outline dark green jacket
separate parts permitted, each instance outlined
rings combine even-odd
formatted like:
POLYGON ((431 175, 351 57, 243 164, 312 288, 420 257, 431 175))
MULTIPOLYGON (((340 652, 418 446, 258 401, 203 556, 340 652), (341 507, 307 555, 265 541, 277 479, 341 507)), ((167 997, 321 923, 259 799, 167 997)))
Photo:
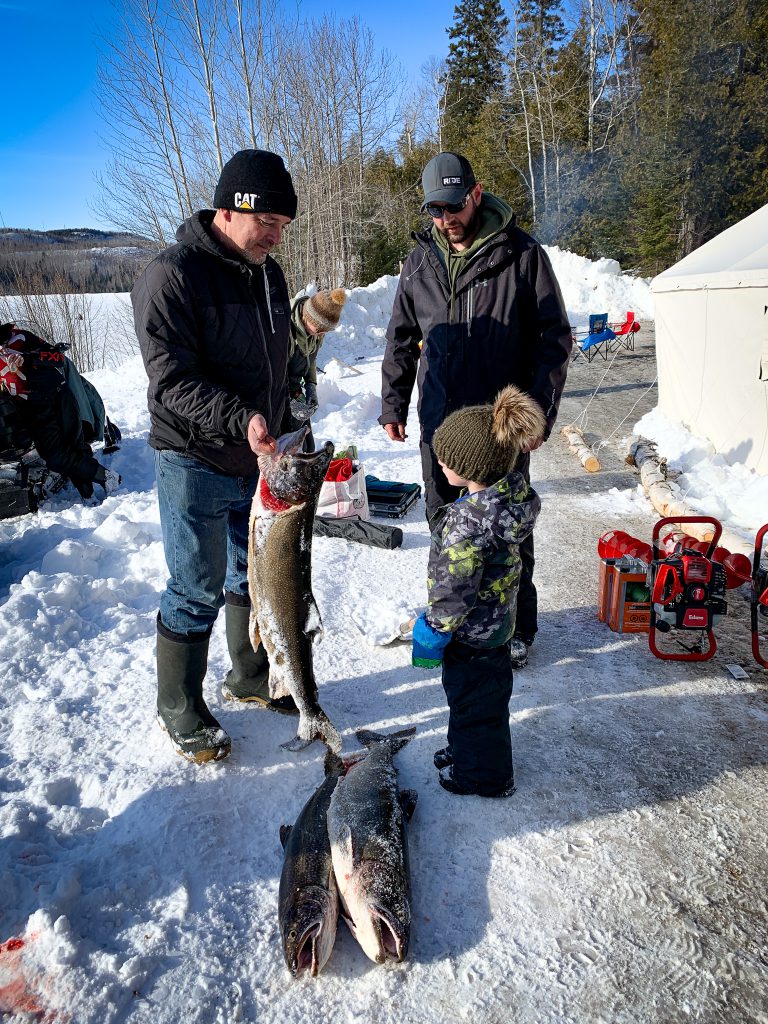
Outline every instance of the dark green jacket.
POLYGON ((314 335, 308 332, 301 316, 301 310, 308 297, 303 296, 294 303, 291 313, 291 344, 288 367, 288 391, 290 396, 302 388, 306 382, 317 386, 317 358, 324 339, 324 335, 314 335))
POLYGON ((382 424, 406 421, 414 383, 418 382, 422 440, 430 442, 436 428, 449 413, 467 405, 491 403, 506 384, 514 384, 534 397, 546 414, 548 436, 555 422, 571 350, 571 331, 560 290, 547 255, 535 239, 516 227, 510 208, 486 192, 480 209, 485 211, 481 236, 466 254, 447 257, 447 250, 436 242, 432 228, 414 235, 416 245, 403 266, 387 334, 387 344, 382 367, 382 424))

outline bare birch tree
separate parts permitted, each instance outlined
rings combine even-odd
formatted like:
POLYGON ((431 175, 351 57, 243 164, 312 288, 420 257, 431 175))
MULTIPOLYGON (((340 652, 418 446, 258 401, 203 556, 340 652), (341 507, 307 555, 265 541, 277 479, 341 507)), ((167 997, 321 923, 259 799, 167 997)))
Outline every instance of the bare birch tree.
POLYGON ((400 116, 398 68, 387 54, 377 52, 372 35, 356 18, 348 21, 328 17, 300 23, 291 9, 278 6, 279 0, 125 0, 122 37, 107 45, 100 76, 106 139, 114 155, 109 175, 102 180, 102 209, 112 221, 167 245, 181 221, 210 203, 221 166, 238 148, 269 148, 283 155, 292 174, 299 199, 299 215, 283 243, 286 269, 293 285, 317 280, 326 286, 356 283, 363 209, 372 199, 365 194, 365 165, 379 146, 389 142, 400 116))

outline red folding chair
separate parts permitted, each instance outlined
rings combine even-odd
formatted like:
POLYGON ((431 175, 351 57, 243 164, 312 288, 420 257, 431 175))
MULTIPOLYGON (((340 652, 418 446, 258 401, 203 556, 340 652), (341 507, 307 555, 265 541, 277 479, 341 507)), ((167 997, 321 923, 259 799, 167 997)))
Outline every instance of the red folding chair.
POLYGON ((628 350, 634 351, 634 339, 635 335, 640 329, 640 325, 635 319, 634 312, 628 311, 624 322, 610 325, 616 337, 617 343, 628 350))

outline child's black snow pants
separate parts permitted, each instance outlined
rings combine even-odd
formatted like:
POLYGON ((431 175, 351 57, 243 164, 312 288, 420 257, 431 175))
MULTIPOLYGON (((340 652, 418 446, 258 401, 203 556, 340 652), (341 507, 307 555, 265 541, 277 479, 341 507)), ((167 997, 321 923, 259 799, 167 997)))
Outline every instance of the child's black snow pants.
POLYGON ((513 777, 512 754, 508 707, 513 685, 513 673, 508 645, 488 649, 471 647, 454 640, 446 647, 443 658, 442 681, 450 711, 448 731, 448 743, 453 759, 452 776, 454 781, 467 790, 481 794, 496 794, 510 783, 513 777))

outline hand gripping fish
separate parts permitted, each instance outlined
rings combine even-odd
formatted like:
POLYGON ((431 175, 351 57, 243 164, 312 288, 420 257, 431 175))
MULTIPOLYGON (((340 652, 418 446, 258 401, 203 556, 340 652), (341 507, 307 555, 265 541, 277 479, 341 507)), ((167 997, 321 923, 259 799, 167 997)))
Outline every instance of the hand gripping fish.
POLYGON ((281 826, 280 836, 284 849, 284 861, 280 879, 278 917, 286 965, 294 977, 307 970, 314 978, 330 957, 335 939, 338 917, 338 892, 333 870, 327 822, 327 813, 333 791, 346 768, 339 757, 329 751, 325 759, 325 780, 303 807, 293 826, 281 826))
POLYGON ((297 751, 318 738, 336 753, 341 749, 341 738, 319 704, 312 662, 312 640, 321 629, 321 621, 311 588, 311 550, 313 522, 321 486, 332 457, 334 446, 329 441, 318 452, 304 453, 300 450, 309 428, 305 427, 278 439, 275 454, 259 456, 260 477, 252 505, 250 521, 248 578, 251 602, 250 637, 255 650, 262 641, 269 660, 269 688, 272 699, 292 695, 300 714, 297 738, 282 746, 297 751))
POLYGON ((399 791, 393 757, 415 734, 415 726, 386 736, 366 730, 356 732, 358 740, 369 748, 366 756, 350 767, 333 792, 328 813, 328 827, 333 865, 345 920, 368 957, 377 963, 403 960, 407 953, 410 931, 410 883, 406 827, 415 807, 417 795, 414 791, 399 791))

